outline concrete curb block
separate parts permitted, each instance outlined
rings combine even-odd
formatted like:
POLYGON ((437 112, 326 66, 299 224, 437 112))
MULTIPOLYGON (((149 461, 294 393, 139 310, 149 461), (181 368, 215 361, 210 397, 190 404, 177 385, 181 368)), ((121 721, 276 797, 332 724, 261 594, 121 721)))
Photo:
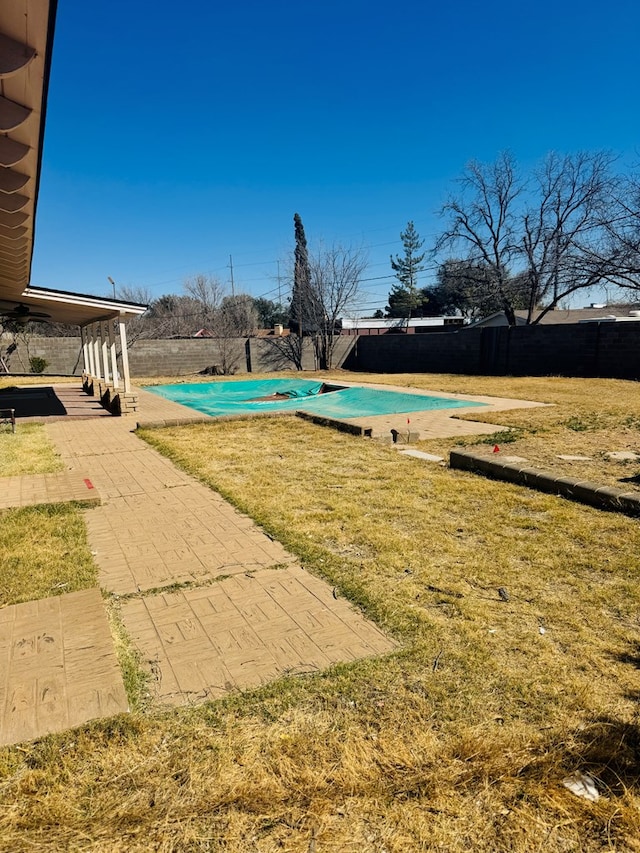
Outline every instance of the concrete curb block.
POLYGON ((525 486, 541 491, 562 496, 597 508, 621 512, 631 515, 640 515, 640 495, 582 480, 566 477, 559 477, 552 473, 508 463, 465 451, 450 451, 450 468, 470 471, 483 474, 490 477, 525 486))
POLYGON ((371 437, 372 429, 345 421, 319 415, 301 410, 295 412, 296 416, 309 421, 317 425, 326 426, 340 431, 359 436, 371 437))

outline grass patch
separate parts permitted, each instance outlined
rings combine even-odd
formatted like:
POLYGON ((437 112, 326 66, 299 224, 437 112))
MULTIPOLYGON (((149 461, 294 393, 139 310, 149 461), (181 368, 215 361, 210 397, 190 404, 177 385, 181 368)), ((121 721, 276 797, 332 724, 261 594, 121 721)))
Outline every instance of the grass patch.
POLYGON ((68 504, 59 504, 7 510, 0 513, 0 565, 2 569, 2 581, 0 585, 0 607, 67 593, 92 587, 97 585, 97 571, 86 541, 85 523, 80 509, 68 504))
POLYGON ((43 425, 32 423, 18 424, 15 434, 11 432, 10 426, 0 425, 0 477, 29 474, 52 473, 63 469, 62 462, 47 438, 43 425))
POLYGON ((121 613, 120 600, 114 596, 107 596, 106 601, 109 624, 122 674, 130 711, 137 712, 142 710, 148 705, 149 695, 148 687, 149 676, 142 666, 140 654, 133 646, 124 626, 121 613))

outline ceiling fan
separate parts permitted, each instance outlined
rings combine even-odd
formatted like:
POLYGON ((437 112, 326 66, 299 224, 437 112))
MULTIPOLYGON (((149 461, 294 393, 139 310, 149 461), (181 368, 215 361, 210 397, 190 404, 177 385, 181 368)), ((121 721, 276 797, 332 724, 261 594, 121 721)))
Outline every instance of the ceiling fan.
POLYGON ((21 326, 25 326, 30 322, 46 322, 50 319, 51 315, 41 312, 33 311, 26 305, 21 303, 15 305, 9 309, 4 309, 0 308, 0 317, 3 317, 21 326))

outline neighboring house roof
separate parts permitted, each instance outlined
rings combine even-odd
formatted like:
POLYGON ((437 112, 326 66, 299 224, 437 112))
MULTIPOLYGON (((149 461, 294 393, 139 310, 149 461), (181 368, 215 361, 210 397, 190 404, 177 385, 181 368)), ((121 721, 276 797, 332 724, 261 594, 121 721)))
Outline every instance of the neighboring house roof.
MULTIPOLYGON (((549 311, 539 321, 538 325, 551 325, 570 324, 584 322, 591 322, 640 321, 640 310, 634 308, 634 304, 613 306, 593 307, 578 309, 557 309, 549 311)), ((467 328, 508 325, 505 313, 500 311, 472 323, 467 328)), ((515 311, 517 326, 526 325, 527 311, 515 311)))

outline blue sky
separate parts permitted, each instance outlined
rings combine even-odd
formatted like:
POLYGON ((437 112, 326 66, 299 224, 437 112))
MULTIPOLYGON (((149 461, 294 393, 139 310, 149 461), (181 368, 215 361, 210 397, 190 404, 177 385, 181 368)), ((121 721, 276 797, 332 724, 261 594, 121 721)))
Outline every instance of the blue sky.
POLYGON ((436 213, 469 158, 490 161, 509 148, 525 169, 550 150, 565 152, 606 148, 619 153, 622 167, 638 160, 639 129, 637 43, 640 32, 640 3, 622 0, 607 3, 541 0, 536 4, 459 0, 454 4, 364 2, 360 0, 214 2, 202 0, 179 4, 158 0, 59 0, 31 281, 43 286, 107 295, 111 290, 107 275, 123 286, 147 288, 153 296, 181 291, 184 278, 203 272, 229 281, 229 255, 233 261, 236 290, 277 298, 277 260, 283 273, 293 244, 293 213, 300 212, 311 245, 320 240, 367 248, 370 263, 361 308, 363 315, 384 306, 392 282, 388 254, 401 252, 400 233, 410 219, 429 245, 443 225, 436 213))

